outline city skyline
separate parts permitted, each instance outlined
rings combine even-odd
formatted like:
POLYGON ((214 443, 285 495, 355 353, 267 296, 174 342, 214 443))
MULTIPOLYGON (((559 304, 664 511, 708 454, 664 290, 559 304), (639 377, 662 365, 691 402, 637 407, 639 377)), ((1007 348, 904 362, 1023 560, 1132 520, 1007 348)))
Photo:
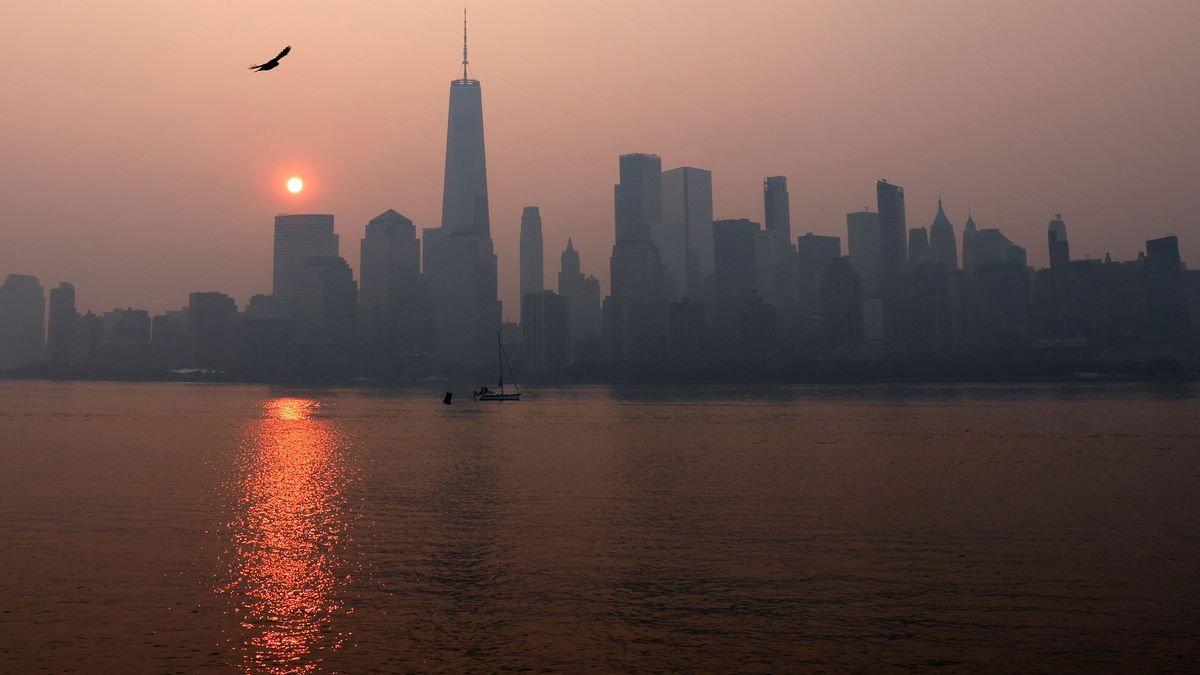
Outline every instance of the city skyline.
MULTIPOLYGON (((519 5, 510 17, 486 7, 472 8, 473 72, 490 84, 485 109, 490 150, 491 216, 505 319, 518 317, 518 229, 523 206, 541 207, 548 274, 569 237, 607 294, 614 156, 629 152, 654 152, 670 166, 695 166, 713 171, 714 217, 763 220, 760 185, 765 176, 788 176, 793 236, 809 232, 845 237, 844 214, 873 203, 869 182, 883 176, 905 186, 908 226, 929 227, 941 195, 952 223, 963 223, 969 208, 982 227, 999 227, 1029 249, 1033 267, 1049 262, 1038 241, 1047 220, 1060 211, 1071 224, 1073 258, 1130 257, 1147 237, 1178 234, 1187 260, 1197 228, 1184 213, 1187 175, 1194 175, 1196 130, 1176 114, 1191 108, 1188 88, 1166 88, 1173 61, 1195 46, 1172 43, 1174 34, 1153 36, 1174 46, 1149 48, 1147 26, 1194 9, 1164 5, 1132 18, 1128 9, 1114 6, 1119 17, 1080 17, 1076 29, 1092 37, 1110 35, 1122 18, 1125 36, 1097 57, 1090 46, 1059 42, 1045 72, 1009 84, 1009 94, 1045 93, 1034 121, 1015 114, 1003 123, 1056 131, 1049 146, 1037 132, 1020 138, 1019 153, 988 140, 978 82, 962 82, 969 65, 980 65, 980 76, 996 65, 972 62, 950 69, 915 47, 896 51, 890 64, 915 91, 882 79, 886 92, 905 93, 890 120, 908 133, 867 150, 847 140, 850 130, 878 141, 869 116, 852 116, 834 130, 814 123, 847 105, 824 96, 802 105, 792 97, 829 91, 786 79, 866 71, 860 62, 837 56, 819 73, 800 60, 770 92, 787 98, 794 122, 768 116, 760 127, 745 126, 737 119, 766 109, 763 90, 736 89, 740 97, 722 98, 722 113, 677 102, 633 115, 611 106, 593 106, 599 125, 570 116, 570 92, 554 85, 536 93, 524 78, 542 74, 528 45, 512 36, 512 21, 526 20, 546 30, 547 50, 563 39, 553 28, 571 18, 540 5, 519 5), (1090 55, 1124 66, 1102 70, 1122 92, 1154 90, 1158 106, 1141 112, 1101 110, 1101 82, 1081 81, 1055 93, 1049 83, 1067 84, 1073 64, 1090 55), (913 121, 913 105, 933 85, 946 88, 944 106, 960 108, 937 116, 943 139, 913 121), (515 97, 523 95, 545 115, 540 125, 514 115, 515 97), (1066 104, 1087 108, 1089 121, 1066 129, 1066 104), (1038 174, 1056 147, 1062 161, 1053 178, 1038 174), (544 143, 528 136, 534 132, 577 141, 544 143), (1135 78, 1129 71, 1137 63, 1148 67, 1135 78)), ((176 308, 191 290, 206 289, 230 293, 242 305, 271 286, 261 262, 270 252, 270 218, 277 212, 334 214, 344 242, 358 241, 369 219, 391 208, 412 219, 418 231, 438 225, 439 171, 445 83, 454 73, 458 8, 417 5, 408 18, 430 24, 398 55, 369 53, 389 68, 420 53, 419 66, 402 68, 401 99, 375 105, 395 122, 364 125, 373 142, 346 133, 338 104, 314 103, 311 116, 280 105, 298 87, 331 85, 333 42, 298 43, 288 66, 270 74, 290 79, 232 85, 203 106, 189 95, 161 97, 137 109, 136 85, 164 85, 163 74, 146 65, 117 77, 101 68, 62 102, 84 104, 105 90, 111 97, 51 143, 45 136, 58 114, 33 102, 0 108, 7 126, 29 131, 11 139, 17 161, 5 162, 0 273, 32 273, 46 284, 75 283, 79 308, 146 307, 155 312, 176 308), (245 103, 248 126, 287 111, 276 130, 213 140, 228 124, 214 110, 245 103), (283 181, 292 174, 303 176, 307 189, 297 198, 284 197, 283 181), (130 124, 152 113, 176 113, 177 128, 155 120, 130 124), (210 159, 236 146, 245 163, 210 159), (423 136, 420 152, 388 156, 423 136), (73 186, 66 198, 45 198, 63 185, 73 186), (168 134, 179 127, 193 131, 194 140, 168 134), (174 166, 162 162, 166 150, 178 153, 174 166), (356 141, 333 149, 328 137, 356 141), (148 135, 161 149, 133 142, 148 135), (196 139, 214 147, 195 155, 196 139)), ((602 69, 589 54, 575 54, 576 65, 590 65, 586 103, 625 93, 662 69, 630 67, 629 60, 707 31, 730 7, 702 3, 657 46, 636 39, 602 69)), ((766 15, 805 16, 815 51, 855 17, 865 37, 890 18, 915 36, 926 30, 886 6, 875 6, 873 17, 763 5, 761 15, 740 13, 723 28, 730 37, 777 30, 766 15)), ((662 87, 668 93, 703 75, 706 92, 720 91, 739 75, 757 83, 765 64, 749 44, 741 57, 721 47, 699 52, 662 87)), ((1017 11, 1044 24, 997 21, 994 32, 1027 44, 1070 25, 1061 6, 1017 11)), ((214 29, 212 17, 198 22, 167 57, 210 88, 218 74, 183 52, 214 29)), ((962 41, 950 28, 968 28, 999 10, 990 4, 965 10, 938 4, 938 34, 962 41)), ((596 8, 598 27, 589 40, 649 30, 618 21, 630 7, 596 8)), ((147 44, 120 34, 126 42, 100 45, 98 61, 140 59, 147 44)), ((7 26, 33 27, 52 19, 34 8, 7 6, 7 26)), ((301 5, 279 27, 303 33, 323 14, 301 5)), ((348 102, 378 90, 364 77, 334 87, 348 102)), ((47 42, 72 38, 90 15, 86 7, 47 42)), ((165 9, 143 8, 147 19, 150 25, 172 17, 165 9)), ((265 37, 238 34, 225 39, 240 49, 265 37)), ((4 49, 44 49, 15 34, 4 49)), ((645 8, 646 22, 667 21, 668 8, 645 8)), ((357 277, 361 264, 352 246, 342 248, 357 277)), ((5 70, 14 87, 29 76, 5 70)), ((57 68, 69 82, 80 68, 57 68)), ((341 22, 372 32, 356 19, 341 22)))

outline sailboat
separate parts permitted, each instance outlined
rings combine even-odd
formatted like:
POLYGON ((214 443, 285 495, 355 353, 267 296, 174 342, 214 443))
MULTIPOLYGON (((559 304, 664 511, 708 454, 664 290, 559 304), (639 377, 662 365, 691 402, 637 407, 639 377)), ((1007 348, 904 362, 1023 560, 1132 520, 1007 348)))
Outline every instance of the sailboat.
POLYGON ((476 401, 519 401, 521 394, 516 382, 498 331, 497 336, 499 367, 499 379, 497 389, 490 389, 485 386, 472 394, 476 401), (506 392, 505 387, 504 374, 506 367, 513 385, 514 392, 506 392))

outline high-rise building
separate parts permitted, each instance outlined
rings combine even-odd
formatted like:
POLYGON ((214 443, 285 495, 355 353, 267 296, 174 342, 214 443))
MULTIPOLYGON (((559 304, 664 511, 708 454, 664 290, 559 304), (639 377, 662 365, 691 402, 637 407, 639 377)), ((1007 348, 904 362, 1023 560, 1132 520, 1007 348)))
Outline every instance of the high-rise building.
POLYGON ((541 215, 539 208, 535 206, 526 206, 523 211, 520 226, 520 293, 522 298, 531 293, 540 293, 544 288, 544 258, 541 215))
POLYGON ((524 347, 525 367, 530 373, 540 375, 557 375, 563 373, 570 361, 571 350, 570 343, 569 306, 566 298, 552 291, 544 290, 525 294, 522 299, 522 339, 524 347))
POLYGON ((363 327, 375 351, 385 354, 394 354, 424 344, 427 323, 424 311, 424 286, 420 271, 421 243, 417 240, 413 221, 390 208, 368 222, 361 244, 359 297, 359 313, 363 327))
POLYGON ((612 296, 635 298, 660 298, 666 302, 665 278, 667 273, 659 252, 652 239, 652 226, 662 221, 661 179, 661 159, 656 155, 637 153, 619 157, 620 182, 614 186, 616 238, 611 259, 612 296))
POLYGON ((708 170, 691 167, 681 167, 663 172, 661 177, 662 217, 665 231, 663 236, 655 238, 656 245, 660 245, 660 239, 671 240, 671 235, 680 236, 685 243, 684 251, 674 254, 661 252, 668 267, 683 265, 682 271, 671 269, 678 282, 678 296, 696 298, 702 297, 705 278, 713 272, 713 227, 712 174, 708 170))
POLYGON ((306 264, 313 257, 337 257, 339 253, 339 237, 334 232, 334 216, 329 214, 280 214, 275 217, 273 272, 273 298, 279 310, 289 316, 311 313, 314 299, 304 297, 303 292, 306 264))
POLYGON ((686 226, 679 222, 659 222, 650 225, 651 239, 659 255, 664 273, 664 290, 668 300, 673 301, 687 294, 687 281, 689 274, 688 241, 686 226))
POLYGON ((985 228, 973 232, 971 238, 971 250, 972 268, 984 265, 1005 262, 1018 262, 1023 267, 1027 265, 1027 254, 1024 248, 1014 243, 997 228, 985 228))
POLYGON ((908 234, 908 245, 909 265, 910 269, 914 269, 922 264, 932 262, 933 258, 927 231, 925 228, 911 228, 908 234))
POLYGON ((195 357, 194 340, 191 335, 187 308, 176 310, 169 310, 151 318, 151 334, 150 357, 151 364, 158 370, 188 368, 195 366, 195 357))
POLYGON ((972 214, 969 212, 967 220, 964 227, 962 246, 962 268, 968 272, 973 269, 975 264, 974 247, 974 240, 978 230, 972 214))
POLYGON ((110 312, 105 313, 100 320, 101 335, 97 349, 96 359, 103 367, 119 370, 138 370, 147 368, 150 364, 151 346, 151 319, 147 310, 128 308, 122 309, 116 308, 110 312))
POLYGON ((818 235, 808 233, 797 238, 797 265, 798 273, 797 296, 803 316, 813 318, 822 316, 820 291, 822 275, 827 265, 841 257, 841 242, 839 237, 818 235))
POLYGON ((573 245, 571 238, 561 256, 561 268, 558 278, 558 294, 566 299, 569 307, 570 335, 573 344, 580 340, 594 340, 602 337, 601 297, 599 280, 593 275, 584 276, 581 270, 580 258, 573 245))
POLYGON ((358 290, 349 265, 343 258, 331 257, 313 257, 305 265, 304 289, 306 296, 315 299, 313 313, 297 316, 297 337, 305 346, 306 363, 311 366, 324 367, 341 367, 353 362, 357 328, 357 304, 358 290))
POLYGON ((71 364, 91 366, 95 363, 102 334, 102 318, 89 311, 79 316, 77 322, 71 364))
POLYGON ((766 177, 763 184, 764 228, 757 236, 756 262, 758 277, 757 290, 764 302, 774 307, 785 345, 793 344, 797 322, 797 310, 800 317, 809 316, 809 310, 800 294, 806 291, 811 292, 808 298, 812 307, 817 305, 815 276, 811 287, 798 288, 806 282, 798 277, 805 272, 797 268, 797 251, 791 239, 790 206, 785 176, 766 177))
POLYGON ((651 225, 662 222, 662 181, 661 158, 657 155, 642 153, 632 153, 619 156, 619 183, 614 186, 616 233, 616 243, 642 241, 651 240, 651 225))
POLYGON ((876 183, 877 197, 877 207, 880 225, 880 266, 879 271, 880 296, 883 301, 884 328, 887 341, 894 344, 901 342, 905 318, 907 255, 906 239, 907 231, 905 214, 904 191, 902 187, 881 180, 876 183))
POLYGON ((1060 214, 1056 214, 1055 219, 1050 222, 1047 229, 1050 267, 1054 269, 1065 267, 1070 261, 1069 246, 1066 226, 1060 214))
POLYGON ((1167 236, 1146 241, 1146 253, 1145 262, 1148 294, 1149 330, 1155 333, 1183 336, 1188 328, 1187 304, 1184 288, 1183 267, 1180 256, 1177 236, 1167 236))
POLYGON ((190 294, 187 314, 188 334, 192 355, 192 366, 199 368, 221 369, 230 366, 229 334, 230 322, 237 313, 237 306, 233 297, 217 292, 195 292, 190 294))
POLYGON ((863 317, 862 300, 858 275, 847 257, 837 257, 830 260, 823 270, 820 277, 820 301, 821 329, 824 347, 832 349, 844 349, 858 347, 863 341, 863 317))
POLYGON ((846 218, 849 261, 859 275, 861 292, 864 299, 878 296, 879 288, 880 246, 879 218, 877 213, 865 210, 859 212, 847 213, 846 218))
POLYGON ((786 177, 782 176, 775 176, 764 179, 764 229, 768 232, 778 233, 784 241, 791 242, 790 208, 786 177))
POLYGON ((468 70, 466 18, 464 14, 462 77, 451 82, 444 174, 443 205, 441 224, 443 235, 472 235, 490 239, 490 217, 486 165, 481 88, 480 82, 470 77, 468 70))
POLYGON ((605 305, 621 316, 604 319, 606 326, 621 326, 620 330, 606 330, 606 337, 620 338, 623 342, 620 346, 609 345, 608 354, 624 360, 640 360, 650 357, 666 345, 668 328, 667 307, 668 299, 674 295, 674 280, 664 263, 651 235, 662 221, 661 159, 656 155, 638 153, 622 155, 619 160, 620 182, 614 186, 614 202, 616 239, 610 260, 611 297, 618 299, 605 305))
POLYGON ((966 333, 968 337, 979 342, 1017 346, 1025 344, 1028 340, 1031 325, 1030 282, 1028 273, 1023 263, 1013 261, 977 263, 969 278, 968 300, 967 305, 970 309, 966 314, 966 333))
POLYGON ((22 274, 9 274, 0 288, 0 370, 20 367, 45 362, 45 298, 43 289, 36 277, 22 274))
POLYGON ((78 317, 76 309, 75 290, 73 285, 67 282, 61 282, 58 286, 49 291, 49 311, 47 331, 47 361, 56 366, 63 366, 71 364, 73 360, 72 355, 75 346, 78 317))
POLYGON ((759 277, 757 265, 760 225, 747 219, 725 219, 714 221, 714 244, 713 311, 714 335, 721 349, 731 353, 750 349, 748 342, 760 343, 761 333, 752 336, 748 333, 747 320, 764 316, 761 310, 762 301, 757 292, 759 277))
POLYGON ((958 268, 958 256, 956 238, 953 226, 945 214, 940 196, 938 202, 938 211, 929 229, 929 241, 932 258, 941 264, 946 271, 952 271, 958 268))
POLYGON ((466 24, 464 19, 463 77, 451 82, 441 228, 425 228, 423 239, 423 262, 432 307, 434 355, 444 363, 479 365, 493 362, 496 333, 501 322, 497 288, 497 263, 490 231, 481 89, 480 82, 468 75, 466 24))
POLYGON ((756 240, 761 225, 747 219, 725 219, 714 221, 714 285, 718 297, 737 297, 744 299, 756 290, 758 278, 756 266, 756 240))

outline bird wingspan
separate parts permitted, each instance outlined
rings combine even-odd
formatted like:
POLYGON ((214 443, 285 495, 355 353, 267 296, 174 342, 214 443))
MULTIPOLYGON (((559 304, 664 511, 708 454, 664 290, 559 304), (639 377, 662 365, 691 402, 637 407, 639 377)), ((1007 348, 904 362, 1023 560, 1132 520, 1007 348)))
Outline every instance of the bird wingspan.
POLYGON ((275 60, 281 59, 289 53, 291 48, 290 45, 284 48, 275 58, 275 60))

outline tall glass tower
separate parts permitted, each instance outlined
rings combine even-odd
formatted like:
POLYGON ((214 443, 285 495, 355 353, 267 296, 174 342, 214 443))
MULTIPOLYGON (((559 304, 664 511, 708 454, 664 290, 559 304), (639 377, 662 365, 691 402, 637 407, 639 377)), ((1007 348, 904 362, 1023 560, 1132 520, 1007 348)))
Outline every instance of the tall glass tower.
POLYGON ((462 77, 451 82, 441 227, 424 229, 423 260, 433 308, 433 354, 445 364, 480 365, 493 362, 500 319, 497 283, 497 264, 491 239, 484 144, 481 90, 479 81, 471 78, 468 71, 466 14, 464 10, 462 77))
POLYGON ((490 236, 490 229, 481 92, 480 82, 469 77, 467 51, 466 15, 464 10, 462 78, 452 81, 450 89, 442 216, 441 225, 447 234, 466 234, 490 236))

